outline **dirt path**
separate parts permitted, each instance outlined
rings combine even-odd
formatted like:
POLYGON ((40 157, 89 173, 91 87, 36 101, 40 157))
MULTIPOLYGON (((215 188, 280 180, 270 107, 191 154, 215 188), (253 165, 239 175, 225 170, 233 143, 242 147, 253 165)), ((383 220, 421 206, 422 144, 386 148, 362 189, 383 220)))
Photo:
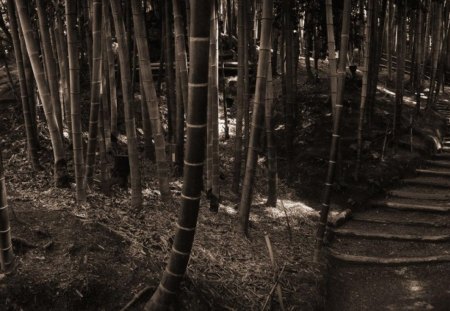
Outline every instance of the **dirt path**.
MULTIPOLYGON (((450 139, 444 139, 442 151, 424 164, 422 168, 417 169, 415 177, 399 181, 396 188, 389 190, 385 198, 371 201, 365 210, 356 212, 343 226, 333 229, 333 238, 328 246, 329 270, 326 310, 450 310, 450 198, 448 190, 450 185, 450 139)), ((450 107, 441 103, 438 107, 440 113, 450 119, 450 107)))

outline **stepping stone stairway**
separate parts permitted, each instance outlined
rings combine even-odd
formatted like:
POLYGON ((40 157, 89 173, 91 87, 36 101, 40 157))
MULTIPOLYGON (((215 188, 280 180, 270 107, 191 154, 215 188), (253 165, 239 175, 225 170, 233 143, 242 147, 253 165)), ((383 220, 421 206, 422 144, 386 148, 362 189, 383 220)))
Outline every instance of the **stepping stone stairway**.
MULTIPOLYGON (((326 310, 450 310, 450 139, 444 139, 442 152, 425 161, 423 167, 416 169, 416 177, 401 180, 398 186, 388 191, 385 198, 371 201, 365 209, 354 213, 349 220, 341 226, 330 229, 330 241, 327 247, 329 264, 326 310)), ((450 119, 450 105, 439 104, 438 111, 450 119)))

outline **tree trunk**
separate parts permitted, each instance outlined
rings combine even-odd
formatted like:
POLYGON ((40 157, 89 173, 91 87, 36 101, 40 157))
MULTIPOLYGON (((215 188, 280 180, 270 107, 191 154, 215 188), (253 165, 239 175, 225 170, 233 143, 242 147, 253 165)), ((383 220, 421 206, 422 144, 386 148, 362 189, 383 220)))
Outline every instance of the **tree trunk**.
POLYGON ((37 137, 37 133, 33 132, 36 130, 33 126, 33 121, 29 105, 29 101, 24 66, 22 56, 23 52, 21 48, 15 9, 13 0, 8 0, 7 2, 10 27, 12 38, 18 74, 22 108, 24 117, 24 122, 27 141, 27 149, 28 159, 32 166, 33 170, 37 170, 40 168, 39 157, 37 151, 38 141, 36 141, 37 137))
POLYGON ((337 71, 338 79, 338 83, 336 107, 336 116, 333 123, 333 131, 330 150, 330 155, 326 180, 322 200, 322 207, 320 213, 320 218, 316 235, 316 246, 314 254, 314 261, 318 262, 323 242, 324 233, 325 233, 329 210, 332 185, 334 181, 335 177, 336 161, 338 148, 340 137, 340 127, 343 104, 343 93, 345 85, 345 74, 348 46, 351 9, 351 0, 345 0, 344 3, 341 36, 340 53, 344 57, 340 57, 337 71))
POLYGON ((373 11, 373 0, 369 0, 367 10, 367 22, 365 28, 365 45, 364 62, 362 70, 362 82, 361 95, 359 116, 358 131, 357 156, 355 176, 358 177, 361 162, 362 144, 364 125, 364 123, 368 89, 368 84, 370 57, 371 57, 370 52, 373 18, 372 19, 373 11))
MULTIPOLYGON (((91 77, 92 65, 92 49, 93 49, 92 45, 91 28, 90 17, 90 13, 89 6, 91 1, 78 1, 77 6, 78 6, 79 22, 80 27, 79 28, 79 37, 80 39, 78 45, 84 47, 83 45, 84 43, 87 52, 85 57, 87 64, 88 76, 91 77)), ((83 59, 84 53, 81 59, 83 59)))
MULTIPOLYGON (((113 79, 115 83, 115 80, 114 68, 111 69, 109 65, 108 48, 111 49, 111 44, 110 37, 108 40, 108 35, 111 31, 110 27, 109 10, 109 2, 105 1, 102 1, 102 74, 102 92, 101 97, 102 97, 100 118, 103 118, 103 131, 105 148, 105 152, 110 152, 112 147, 111 142, 111 113, 113 100, 112 97, 111 83, 110 78, 111 74, 110 70, 112 70, 113 79)), ((114 90, 114 96, 116 91, 114 90)))
POLYGON ((429 92, 428 97, 427 108, 432 108, 434 104, 435 97, 434 95, 436 84, 438 70, 440 50, 441 45, 442 41, 442 12, 443 8, 441 3, 437 1, 432 1, 433 10, 432 11, 433 24, 432 31, 432 47, 431 56, 432 56, 430 80, 429 85, 429 92))
POLYGON ((369 131, 372 126, 372 122, 374 111, 374 107, 376 100, 376 92, 378 83, 379 67, 382 54, 383 39, 383 31, 385 19, 386 18, 387 0, 382 0, 382 4, 381 11, 379 11, 379 5, 377 1, 375 1, 375 8, 373 16, 374 20, 372 24, 371 57, 370 67, 369 74, 369 82, 368 99, 367 103, 369 107, 368 112, 368 117, 369 131), (378 27, 378 16, 380 16, 380 23, 378 27))
POLYGON ((292 0, 284 0, 284 28, 285 50, 286 56, 285 77, 284 81, 286 94, 285 99, 285 120, 286 124, 285 133, 286 155, 287 161, 287 178, 288 182, 292 182, 294 177, 294 148, 293 144, 295 127, 294 122, 294 105, 296 94, 296 85, 294 85, 294 72, 295 66, 293 48, 293 29, 291 17, 292 9, 294 8, 294 4, 292 0))
POLYGON ((269 65, 267 80, 267 85, 265 103, 265 128, 266 132, 268 172, 268 181, 267 202, 267 206, 276 207, 277 201, 277 160, 276 147, 273 130, 273 114, 274 104, 273 106, 274 92, 272 74, 272 67, 270 63, 269 65))
POLYGON ((72 138, 72 131, 70 99, 69 81, 68 78, 69 77, 67 44, 66 40, 64 36, 63 22, 62 18, 64 17, 58 14, 54 21, 55 25, 54 29, 55 35, 55 41, 57 49, 58 61, 60 76, 60 89, 62 104, 64 112, 64 120, 66 124, 69 138, 70 142, 72 138))
POLYGON ((141 70, 139 70, 140 88, 140 96, 141 94, 140 102, 143 133, 144 137, 144 147, 145 157, 153 162, 155 159, 155 147, 153 142, 153 138, 149 113, 147 106, 147 101, 145 97, 145 92, 144 87, 142 82, 143 78, 142 77, 141 70))
POLYGON ((208 148, 207 153, 208 157, 207 161, 208 167, 208 181, 210 187, 207 188, 210 202, 210 210, 214 212, 218 212, 220 195, 219 188, 219 167, 218 122, 218 105, 219 103, 218 92, 218 19, 214 0, 211 4, 210 40, 209 59, 209 71, 208 94, 208 136, 207 134, 208 148))
POLYGON ((8 210, 7 195, 6 189, 5 174, 3 166, 2 151, 0 149, 0 251, 0 258, 1 270, 4 272, 9 272, 13 267, 14 260, 13 247, 11 237, 11 230, 8 210))
POLYGON ((174 19, 175 39, 176 61, 177 100, 177 118, 176 125, 177 123, 176 132, 176 162, 177 170, 181 173, 183 167, 184 145, 184 114, 187 109, 188 91, 188 79, 187 60, 186 47, 183 18, 181 10, 180 0, 172 0, 174 19))
POLYGON ((247 234, 248 232, 249 216, 252 199, 252 193, 256 167, 258 142, 260 137, 264 114, 264 108, 266 93, 267 76, 271 50, 271 38, 273 15, 273 0, 264 0, 263 11, 261 37, 257 74, 253 112, 252 117, 252 123, 244 180, 242 189, 242 193, 239 211, 240 227, 242 233, 247 234))
POLYGON ((170 143, 171 149, 170 151, 172 156, 175 143, 176 143, 175 137, 176 129, 176 100, 175 95, 176 81, 174 75, 174 58, 173 47, 171 14, 170 5, 171 1, 164 1, 164 16, 165 34, 164 38, 165 42, 165 71, 166 93, 167 104, 168 114, 168 139, 170 143))
POLYGON ((44 62, 46 70, 51 97, 51 101, 54 113, 55 114, 60 134, 63 138, 63 133, 62 114, 61 105, 58 94, 57 75, 55 57, 52 48, 49 31, 49 25, 47 20, 47 16, 44 5, 43 0, 36 0, 36 5, 38 14, 39 26, 39 30, 42 46, 43 46, 44 62))
POLYGON ((443 16, 443 22, 441 26, 440 41, 440 46, 438 47, 439 51, 438 62, 436 74, 434 92, 431 93, 433 97, 432 102, 435 103, 439 94, 440 88, 443 83, 445 72, 445 64, 446 52, 449 30, 450 25, 449 18, 449 7, 448 2, 444 9, 443 16))
POLYGON ((307 11, 305 14, 306 15, 305 20, 305 55, 304 53, 305 59, 305 64, 308 80, 308 81, 312 81, 314 80, 314 76, 312 72, 311 65, 310 56, 312 37, 311 35, 313 30, 311 13, 307 11))
MULTIPOLYGON (((250 132, 250 109, 252 98, 250 81, 250 66, 255 73, 254 67, 255 69, 256 57, 256 52, 253 27, 254 27, 253 21, 252 0, 246 0, 245 2, 246 8, 247 16, 244 20, 244 30, 246 35, 244 37, 245 41, 244 46, 248 48, 248 52, 244 54, 244 91, 243 114, 244 124, 243 132, 244 160, 246 156, 247 156, 250 132)), ((244 162, 244 168, 245 166, 245 160, 244 162)))
POLYGON ((388 76, 388 80, 392 82, 392 46, 393 38, 395 38, 394 31, 394 0, 389 0, 388 15, 388 21, 387 42, 387 56, 388 76))
POLYGON ((63 143, 59 130, 54 112, 51 105, 51 98, 47 81, 46 82, 44 70, 40 62, 37 42, 35 40, 30 18, 27 11, 25 0, 17 0, 15 3, 20 22, 21 28, 23 32, 26 49, 30 58, 34 76, 38 87, 40 98, 44 108, 45 116, 47 121, 53 149, 54 161, 54 172, 55 184, 59 187, 67 185, 67 176, 65 155, 63 143))
MULTIPOLYGON (((33 133, 35 133, 36 137, 34 140, 39 144, 35 148, 40 149, 38 137, 37 122, 36 105, 35 86, 35 82, 33 78, 33 71, 32 71, 30 59, 28 54, 24 36, 23 33, 22 27, 20 24, 20 20, 18 20, 18 29, 21 49, 22 51, 22 59, 24 66, 26 84, 27 88, 28 100, 28 105, 30 113, 32 123, 33 133)), ((16 11, 16 17, 18 14, 16 11)))
POLYGON ((101 33, 102 19, 102 9, 100 0, 93 0, 93 11, 92 34, 93 41, 92 52, 93 52, 91 69, 91 100, 90 111, 89 128, 85 175, 85 182, 87 186, 92 186, 95 161, 95 155, 97 144, 97 140, 99 112, 101 101, 102 67, 102 37, 101 33))
POLYGON ((82 128, 81 117, 80 94, 80 87, 79 48, 79 42, 77 36, 76 24, 77 20, 76 0, 66 0, 66 9, 67 32, 68 50, 69 62, 70 84, 70 97, 72 118, 73 150, 76 185, 76 193, 77 201, 81 203, 86 201, 86 194, 83 180, 84 176, 83 172, 84 168, 83 159, 83 147, 82 128))
POLYGON ((427 66, 428 61, 430 58, 430 54, 429 56, 430 51, 429 46, 430 48, 430 34, 432 26, 432 20, 433 22, 432 15, 432 0, 423 0, 427 2, 426 7, 426 16, 424 42, 423 49, 424 47, 423 57, 423 61, 425 69, 427 66))
POLYGON ((124 104, 125 125, 127 138, 127 145, 130 168, 131 190, 131 206, 135 209, 140 209, 142 205, 141 176, 137 144, 134 104, 130 88, 131 80, 130 76, 129 55, 129 46, 126 37, 125 25, 119 0, 110 0, 114 24, 115 31, 118 43, 119 65, 120 63, 121 81, 122 93, 124 104))
POLYGON ((111 18, 111 14, 109 6, 106 1, 103 1, 103 5, 107 6, 104 10, 105 14, 103 14, 103 22, 105 30, 106 38, 106 47, 108 66, 109 93, 110 103, 111 116, 110 127, 111 135, 117 138, 118 134, 117 122, 118 116, 117 87, 116 80, 115 60, 115 56, 112 47, 112 35, 111 18))
POLYGON ((139 66, 142 79, 142 83, 144 87, 144 95, 151 122, 152 132, 155 143, 155 154, 159 184, 162 199, 166 201, 170 198, 169 177, 169 170, 166 155, 166 145, 160 117, 158 102, 151 69, 148 43, 143 13, 140 4, 139 0, 132 0, 133 20, 134 26, 139 59, 139 66))
POLYGON ((330 93, 333 112, 333 118, 334 116, 334 109, 336 103, 337 93, 337 72, 336 51, 334 33, 333 13, 332 6, 332 0, 326 0, 326 12, 327 30, 328 52, 329 66, 330 88, 330 93))
POLYGON ((180 283, 184 276, 190 256, 195 233, 202 187, 203 167, 205 150, 207 101, 208 95, 207 91, 208 79, 208 54, 210 11, 210 1, 191 0, 190 13, 190 46, 189 95, 187 121, 187 137, 182 198, 182 207, 177 224, 177 228, 169 260, 159 285, 149 302, 145 305, 145 310, 168 310, 169 306, 176 296, 180 283))
MULTIPOLYGON (((221 66, 222 66, 221 86, 222 92, 222 96, 223 100, 222 102, 223 106, 224 124, 224 139, 227 140, 230 138, 229 132, 228 111, 228 107, 227 103, 226 98, 228 98, 228 95, 226 87, 225 65, 225 60, 222 60, 221 66)), ((220 44, 220 40, 219 42, 219 46, 220 52, 219 50, 219 55, 223 53, 223 48, 220 44)), ((219 61, 220 63, 220 59, 219 57, 219 61)))
POLYGON ((238 75, 237 79, 236 122, 236 132, 234 148, 233 177, 232 190, 235 195, 239 195, 242 161, 243 131, 243 117, 246 98, 245 81, 247 75, 245 72, 246 68, 245 63, 247 61, 246 54, 248 55, 248 49, 246 43, 247 32, 245 27, 246 21, 246 0, 239 0, 238 5, 237 27, 238 35, 238 75))
POLYGON ((415 39, 416 47, 416 65, 417 71, 415 77, 415 82, 414 82, 416 98, 416 114, 419 114, 421 107, 421 95, 422 87, 423 65, 423 45, 424 39, 423 35, 424 21, 424 17, 423 19, 424 14, 422 6, 422 0, 420 3, 418 10, 418 18, 416 40, 415 39))
POLYGON ((400 0, 397 4, 397 18, 398 22, 397 47, 397 55, 396 89, 395 100, 393 126, 393 130, 392 134, 395 148, 398 142, 399 134, 401 127, 402 111, 404 91, 404 74, 405 64, 404 60, 405 56, 405 44, 406 46, 405 26, 406 4, 404 0, 400 0))

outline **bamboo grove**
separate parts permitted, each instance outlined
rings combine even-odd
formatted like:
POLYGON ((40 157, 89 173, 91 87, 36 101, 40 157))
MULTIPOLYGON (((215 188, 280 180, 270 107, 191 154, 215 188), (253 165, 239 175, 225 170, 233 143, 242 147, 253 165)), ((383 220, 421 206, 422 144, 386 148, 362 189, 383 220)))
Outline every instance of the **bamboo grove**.
MULTIPOLYGON (((52 148, 54 186, 67 188, 74 179, 76 200, 81 205, 88 200, 98 173, 105 192, 109 192, 111 155, 118 140, 125 141, 131 186, 130 209, 141 210, 143 205, 141 165, 143 161, 154 161, 161 200, 170 208, 173 197, 170 184, 175 178, 182 176, 181 206, 171 253, 159 286, 146 306, 146 310, 164 310, 168 308, 186 271, 194 239, 202 194, 206 192, 211 212, 219 212, 221 188, 230 187, 239 208, 237 225, 242 234, 248 234, 254 186, 261 158, 265 158, 266 197, 268 206, 277 206, 278 182, 292 183, 296 179, 294 166, 298 149, 295 136, 302 117, 298 112, 298 75, 300 58, 304 60, 308 83, 317 83, 320 59, 328 58, 329 100, 333 121, 327 176, 324 184, 320 220, 317 231, 315 260, 319 260, 328 217, 333 186, 339 173, 340 149, 340 128, 345 119, 345 85, 349 67, 357 66, 362 77, 358 126, 354 129, 357 137, 354 177, 358 178, 362 160, 364 136, 371 131, 380 63, 385 60, 389 80, 395 83, 395 111, 391 126, 392 138, 396 145, 401 127, 405 87, 414 90, 417 116, 433 108, 438 94, 444 87, 450 63, 449 51, 450 1, 426 0, 351 0, 340 1, 246 0, 203 1, 197 0, 148 1, 94 0, 82 1, 8 0, 3 5, 5 25, 2 36, 8 51, 14 55, 19 83, 17 88, 23 113, 29 163, 35 171, 41 169, 38 153, 40 146, 37 123, 43 112, 52 148), (222 165, 221 144, 231 138, 233 154, 230 186, 221 183, 222 165), (280 110, 282 115, 276 122, 283 126, 284 139, 280 142, 275 139, 275 119, 280 110), (232 71, 236 78, 236 91, 234 95, 225 76, 225 71, 232 71), (84 109, 82 96, 86 89, 90 89, 88 109, 84 109), (275 94, 274 83, 281 77, 281 96, 275 94), (235 118, 234 132, 229 129, 231 116, 235 118), (226 101, 233 97, 233 111, 226 101), (156 36, 153 27, 161 31, 156 36), (88 118, 88 127, 82 122, 88 118)), ((0 164, 0 224, 2 267, 6 269, 12 260, 3 171, 0 164)))

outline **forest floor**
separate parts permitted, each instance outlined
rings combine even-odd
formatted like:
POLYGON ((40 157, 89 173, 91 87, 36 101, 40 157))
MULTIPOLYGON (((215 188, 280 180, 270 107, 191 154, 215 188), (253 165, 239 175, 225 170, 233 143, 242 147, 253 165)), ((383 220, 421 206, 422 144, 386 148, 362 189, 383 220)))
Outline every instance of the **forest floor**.
MULTIPOLYGON (((26 162, 25 137, 20 106, 6 94, 0 102, 0 130, 9 201, 12 212, 12 231, 18 266, 13 274, 0 276, 0 307, 4 310, 118 310, 143 289, 148 289, 142 299, 146 300, 157 286, 171 247, 174 226, 180 204, 181 178, 172 178, 171 185, 173 200, 164 204, 160 200, 154 164, 142 157, 144 208, 139 212, 133 212, 129 207, 129 192, 117 187, 110 197, 102 194, 98 180, 88 196, 88 204, 76 205, 73 189, 53 188, 52 161, 48 132, 41 117, 39 127, 41 144, 40 159, 44 170, 34 173, 26 162)), ((331 113, 328 98, 328 83, 325 63, 321 63, 318 83, 307 83, 303 63, 299 69, 296 111, 301 118, 295 137, 295 165, 294 182, 285 182, 286 161, 282 126, 277 129, 280 173, 279 200, 276 208, 265 206, 266 168, 261 157, 257 172, 252 211, 250 238, 242 237, 236 227, 237 220, 236 199, 230 190, 232 174, 233 139, 221 140, 221 203, 218 215, 208 212, 206 199, 202 200, 202 207, 192 255, 175 310, 260 310, 268 300, 266 308, 279 309, 279 299, 271 290, 278 276, 282 291, 283 303, 287 310, 317 310, 325 307, 325 281, 323 277, 323 267, 312 262, 315 229, 320 203, 320 195, 326 172, 331 131, 331 113), (268 236, 275 255, 276 265, 272 265, 267 247, 268 236)), ((396 155, 383 146, 387 126, 392 118, 392 96, 379 93, 371 135, 364 140, 363 167, 358 182, 353 177, 360 90, 360 79, 347 82, 342 148, 341 177, 337 185, 332 207, 334 214, 344 209, 359 206, 413 169, 420 160, 420 153, 401 150, 396 155)), ((277 104, 278 122, 281 123, 282 108, 278 97, 277 104)), ((233 108, 230 108, 230 127, 233 134, 233 108)), ((280 95, 280 79, 276 79, 277 88, 280 95)), ((71 173, 71 152, 67 151, 71 173)), ((84 102, 89 103, 88 94, 84 94, 84 102)), ((137 302, 135 310, 142 306, 142 301, 137 302)))

